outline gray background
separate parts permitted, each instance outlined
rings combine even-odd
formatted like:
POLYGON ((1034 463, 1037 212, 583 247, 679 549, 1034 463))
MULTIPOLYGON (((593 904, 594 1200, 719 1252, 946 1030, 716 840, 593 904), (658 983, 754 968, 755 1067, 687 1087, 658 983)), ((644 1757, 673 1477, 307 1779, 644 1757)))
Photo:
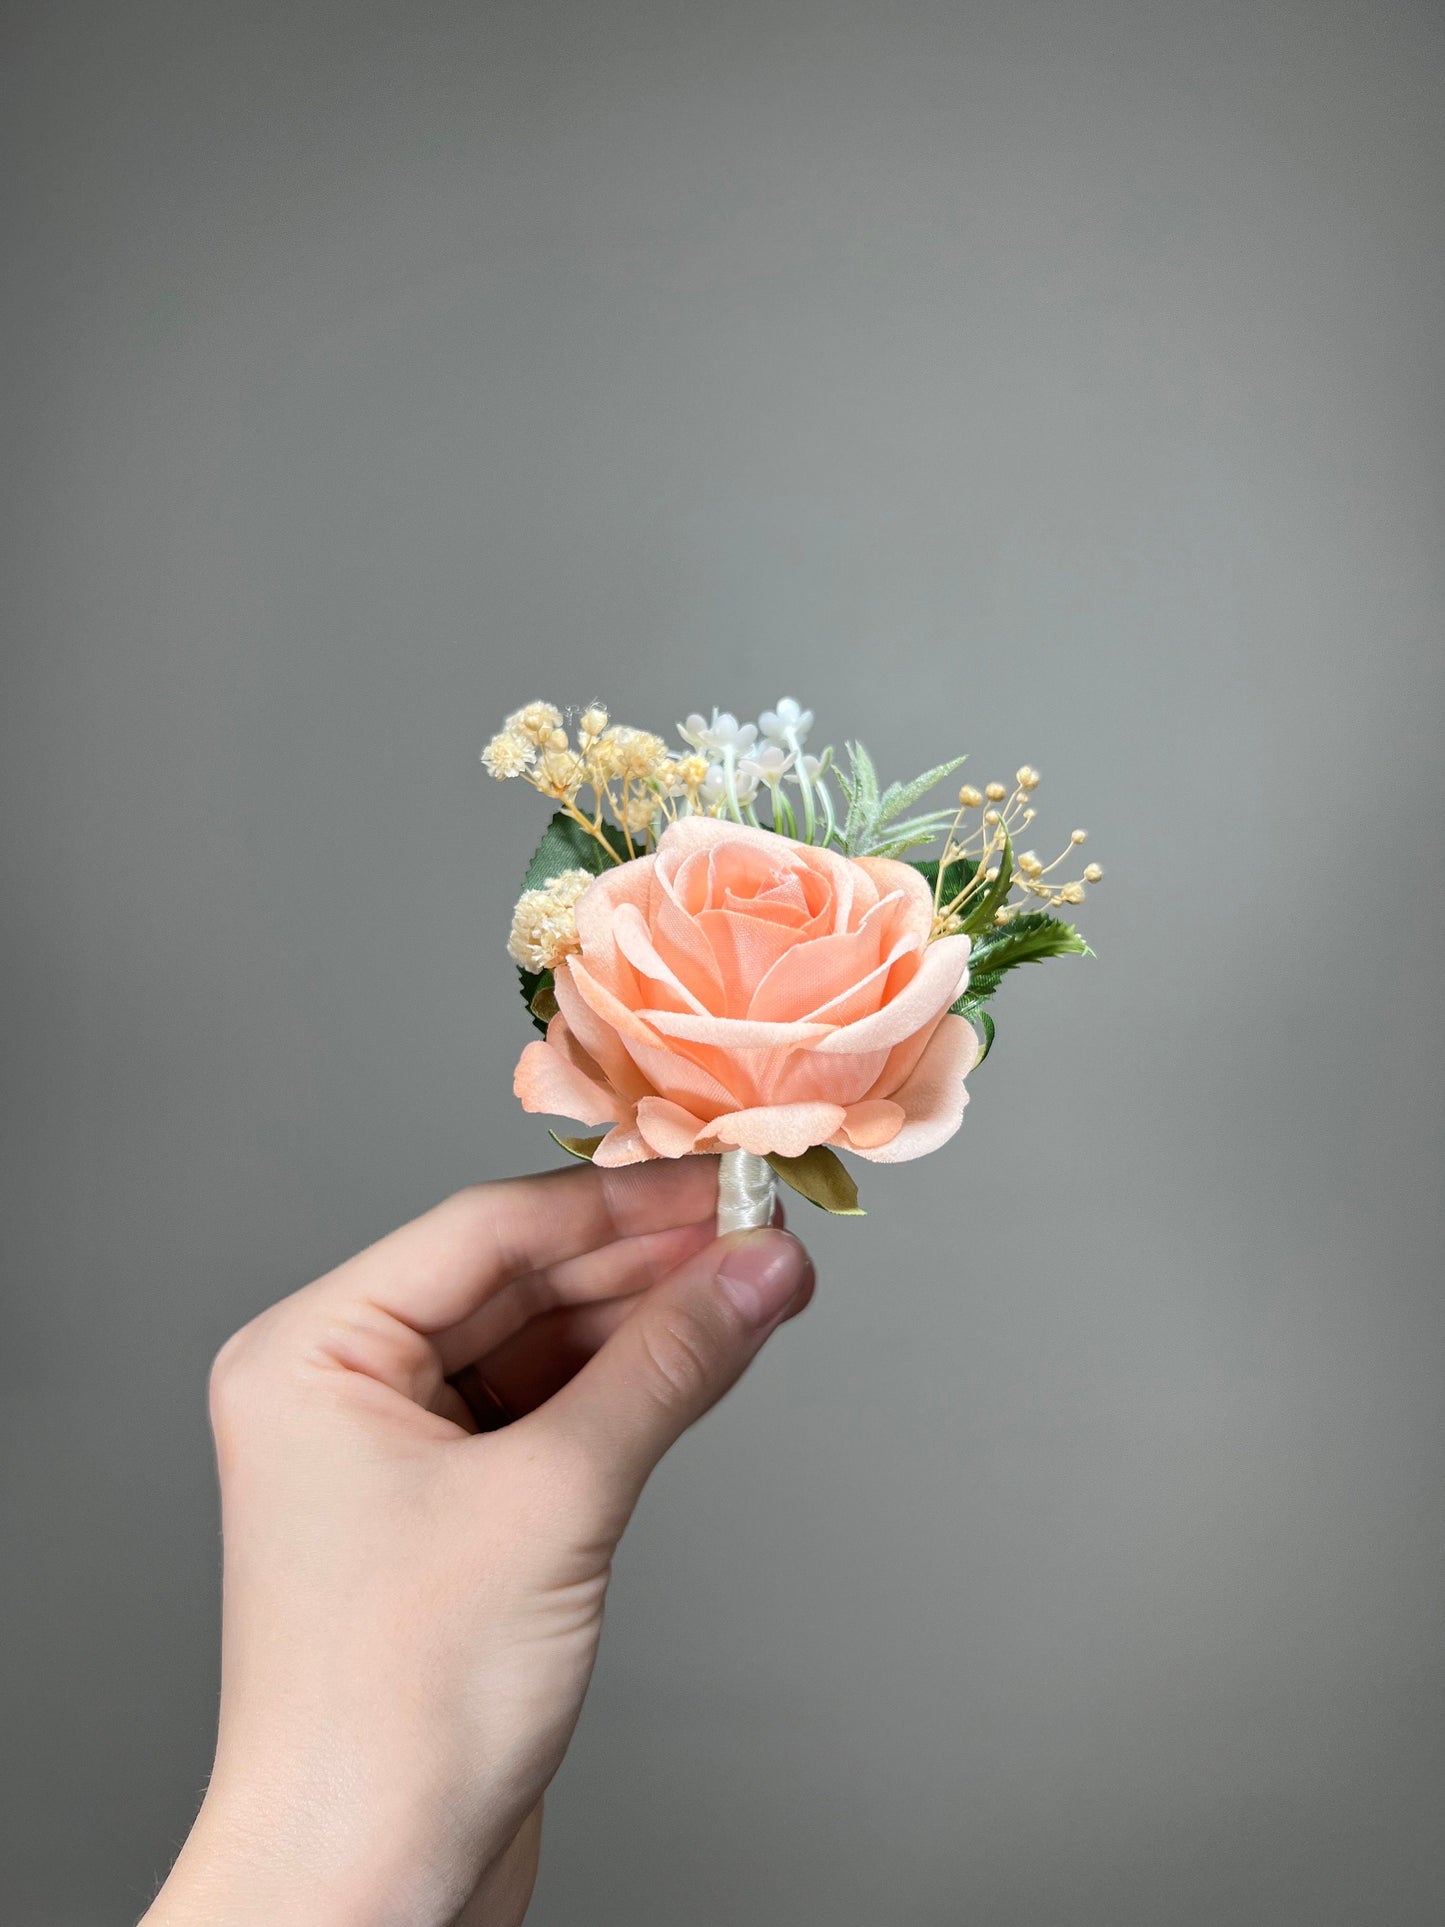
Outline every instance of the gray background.
POLYGON ((614 5, 32 4, 5 10, 4 712, 4 1252, 5 1920, 90 1927, 139 1913, 185 1829, 206 1773, 216 1680, 217 1534, 202 1385, 212 1350, 253 1311, 468 1179, 555 1161, 508 1087, 525 1030, 501 942, 541 805, 480 771, 477 747, 516 702, 599 698, 640 724, 797 694, 899 775, 966 747, 975 780, 1038 763, 1043 849, 1082 820, 1109 875, 1083 913, 1098 956, 1014 979, 961 1136, 937 1159, 869 1174, 864 1223, 808 1222, 823 1281, 816 1305, 658 1477, 622 1553, 594 1695, 551 1801, 537 1927, 1434 1922, 1445 1916, 1440 1227, 1444 20, 1428 5, 614 5))

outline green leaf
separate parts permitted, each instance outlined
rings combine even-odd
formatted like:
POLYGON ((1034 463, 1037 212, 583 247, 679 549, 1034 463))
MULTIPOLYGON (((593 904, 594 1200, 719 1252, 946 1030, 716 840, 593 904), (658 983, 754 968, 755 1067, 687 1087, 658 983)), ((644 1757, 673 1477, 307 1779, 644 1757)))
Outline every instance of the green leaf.
POLYGON ((848 813, 842 832, 844 847, 849 855, 864 854, 869 847, 877 823, 879 795, 876 771, 870 756, 862 743, 845 744, 850 760, 850 780, 839 773, 839 780, 849 803, 848 813))
POLYGON ((997 926, 976 941, 971 956, 971 967, 976 964, 982 972, 996 975, 1025 963, 1045 960, 1050 957, 1069 954, 1093 954, 1084 939, 1073 926, 1044 912, 1033 912, 1016 916, 1007 925, 997 926))
POLYGON ((922 815, 891 824, 873 838, 867 850, 860 854, 888 857, 898 857, 908 850, 934 841, 953 826, 955 812, 944 811, 927 815, 922 815))
MULTIPOLYGON (((961 755, 920 775, 908 782, 891 784, 880 798, 877 820, 879 825, 887 825, 904 810, 908 808, 946 776, 959 767, 966 759, 961 755)), ((949 811, 946 820, 951 821, 954 813, 949 811)))
POLYGON ((964 1016, 971 1021, 982 1020, 982 1005, 994 995, 1007 972, 1023 963, 1042 961, 1052 956, 1071 954, 1094 954, 1074 927, 1041 911, 1017 917, 1006 926, 994 926, 987 936, 976 940, 970 956, 970 977, 963 994, 951 1008, 951 1013, 964 1016))
POLYGON ((613 867, 606 851, 615 850, 618 861, 624 860, 625 852, 610 840, 617 834, 605 825, 603 834, 608 838, 607 848, 578 823, 560 811, 553 815, 527 868, 523 889, 542 888, 555 877, 570 869, 583 869, 595 875, 613 867))
POLYGON ((971 1020, 979 1014, 983 1004, 995 994, 1003 979, 1003 972, 987 973, 972 973, 963 994, 950 1009, 951 1013, 965 1016, 971 1020))
MULTIPOLYGON (((523 890, 539 889, 568 869, 584 869, 595 876, 613 867, 602 844, 578 823, 561 812, 555 812, 528 864, 523 890)), ((538 1029, 544 1032, 556 1008, 553 971, 533 972, 518 966, 522 996, 538 1029)), ((617 834, 609 829, 604 832, 610 837, 617 834)), ((607 848, 616 847, 609 841, 607 848)))
POLYGON ((980 1001, 971 1001, 967 993, 952 1008, 951 1014, 963 1016, 968 1022, 982 1032, 982 1045, 974 1066, 975 1070, 986 1059, 993 1045, 995 1037, 995 1025, 991 1014, 981 1007, 980 1001))
POLYGON ((559 1146, 575 1158, 584 1161, 591 1161, 596 1150, 606 1134, 588 1137, 566 1137, 549 1130, 549 1134, 559 1146))
POLYGON ((846 744, 861 801, 869 814, 875 816, 879 806, 879 792, 876 767, 862 742, 846 744))
POLYGON ((995 1036, 995 1025, 992 1016, 985 1010, 979 1010, 977 1020, 983 1033, 983 1044, 979 1055, 975 1062, 975 1069, 986 1059, 992 1047, 995 1036))
POLYGON ((536 1026, 545 1033, 548 1022, 557 1009, 554 986, 554 974, 550 969, 536 974, 518 965, 518 975, 523 998, 536 1026))
POLYGON ((859 1204, 856 1184, 836 1154, 824 1144, 811 1146, 801 1157, 786 1157, 776 1153, 768 1155, 767 1161, 779 1178, 812 1203, 834 1215, 866 1216, 859 1204))
POLYGON ((1010 837, 1006 829, 1003 833, 1003 850, 997 878, 991 885, 972 901, 967 910, 963 926, 963 933, 976 938, 992 929, 994 915, 1006 900, 1012 883, 1013 871, 1013 855, 1010 837))
MULTIPOLYGON (((949 863, 942 890, 938 897, 940 904, 947 904, 956 898, 971 884, 979 868, 975 860, 960 855, 949 863)), ((938 859, 912 860, 911 866, 921 874, 932 891, 936 888, 940 864, 938 859)))

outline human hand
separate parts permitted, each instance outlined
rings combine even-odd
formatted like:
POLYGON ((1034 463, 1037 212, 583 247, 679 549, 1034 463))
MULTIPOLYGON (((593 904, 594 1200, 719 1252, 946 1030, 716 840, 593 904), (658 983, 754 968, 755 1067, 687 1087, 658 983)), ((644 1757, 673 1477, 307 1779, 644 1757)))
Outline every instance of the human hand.
POLYGON ((736 1381, 768 1336, 812 1297, 813 1269, 800 1243, 780 1228, 714 1237, 717 1161, 698 1157, 609 1169, 581 1168, 469 1188, 260 1315, 222 1347, 210 1386, 225 1541, 221 1711, 215 1766, 197 1824, 143 1926, 442 1927, 508 1927, 523 1917, 535 1880, 542 1792, 561 1762, 591 1674, 613 1553, 648 1475, 671 1444, 736 1381), (483 1435, 450 1378, 475 1361, 517 1419, 483 1435))

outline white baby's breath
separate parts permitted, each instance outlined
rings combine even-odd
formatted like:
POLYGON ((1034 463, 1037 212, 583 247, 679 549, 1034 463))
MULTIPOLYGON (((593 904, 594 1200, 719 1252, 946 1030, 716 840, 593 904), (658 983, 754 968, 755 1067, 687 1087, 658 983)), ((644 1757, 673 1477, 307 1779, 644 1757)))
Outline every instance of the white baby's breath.
POLYGON ((519 732, 511 729, 505 729, 492 738, 481 752, 481 760, 490 775, 499 781, 523 775, 535 762, 537 754, 535 745, 519 732))
POLYGON ((575 915, 575 903, 594 878, 586 869, 565 870, 541 888, 525 891, 515 906, 507 949, 513 960, 528 971, 539 972, 552 969, 579 946, 575 915))

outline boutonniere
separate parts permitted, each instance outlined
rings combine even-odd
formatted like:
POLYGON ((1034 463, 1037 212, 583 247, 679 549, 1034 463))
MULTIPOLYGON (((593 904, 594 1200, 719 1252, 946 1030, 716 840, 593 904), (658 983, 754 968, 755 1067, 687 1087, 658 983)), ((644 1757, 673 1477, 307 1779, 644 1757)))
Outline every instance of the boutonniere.
POLYGON ((555 806, 515 906, 508 944, 531 1016, 545 1035, 522 1049, 513 1087, 524 1108, 607 1129, 594 1136, 556 1138, 567 1151, 606 1166, 699 1154, 720 1155, 719 1228, 767 1223, 779 1179, 827 1211, 859 1215, 856 1184, 838 1153, 885 1165, 934 1152, 958 1131, 969 1096, 967 1080, 994 1043, 993 999, 1005 975, 1023 963, 1093 952, 1060 910, 1074 908, 1104 873, 1092 861, 1068 879, 1058 874, 1087 836, 1078 828, 1051 863, 1015 846, 1031 832, 1039 772, 1025 765, 1010 784, 964 785, 949 808, 923 806, 964 757, 884 788, 862 743, 808 754, 813 714, 787 698, 752 724, 718 711, 679 724, 680 748, 649 731, 613 723, 599 706, 569 716, 541 701, 515 711, 481 754, 491 776, 526 780, 555 806))

